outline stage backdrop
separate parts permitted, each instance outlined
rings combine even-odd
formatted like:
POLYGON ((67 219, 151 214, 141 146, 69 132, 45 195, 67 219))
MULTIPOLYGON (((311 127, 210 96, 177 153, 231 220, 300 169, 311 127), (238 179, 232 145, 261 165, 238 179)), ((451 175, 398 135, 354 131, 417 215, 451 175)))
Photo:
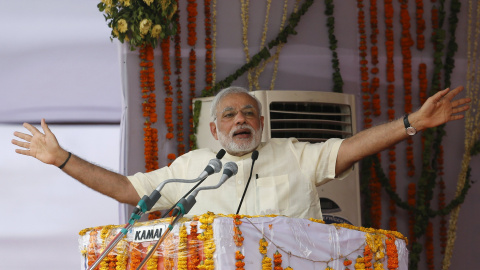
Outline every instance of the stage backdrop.
MULTIPOLYGON (((278 72, 275 77, 273 90, 295 90, 332 91, 333 85, 332 52, 329 47, 327 20, 324 1, 315 1, 306 14, 302 17, 296 29, 297 35, 290 35, 279 56, 278 72)), ((242 8, 241 1, 216 1, 216 25, 215 70, 216 82, 224 79, 247 62, 246 50, 250 58, 261 49, 263 33, 267 43, 277 36, 281 23, 283 2, 272 1, 269 12, 265 1, 250 1, 243 9, 248 9, 248 25, 242 23, 242 8), (268 30, 264 32, 265 15, 268 14, 268 30)), ((141 105, 143 101, 140 86, 140 60, 138 51, 130 51, 128 46, 122 45, 120 49, 123 91, 125 107, 122 120, 123 139, 123 173, 130 174, 145 170, 143 131, 144 118, 141 105)), ((335 1, 335 35, 338 41, 336 50, 340 63, 339 67, 344 82, 343 93, 355 94, 359 130, 364 127, 363 118, 359 48, 358 12, 356 1, 335 1)), ((195 96, 200 96, 205 86, 205 34, 203 2, 199 1, 196 32, 198 38, 195 47, 187 45, 187 1, 180 1, 181 49, 182 67, 180 77, 182 81, 183 101, 182 106, 185 116, 183 121, 184 133, 188 132, 189 82, 189 54, 192 48, 196 52, 195 96)), ((477 218, 466 222, 477 200, 474 194, 480 191, 474 184, 462 209, 452 265, 456 268, 474 261, 472 250, 478 250, 472 239, 480 240, 473 232, 474 224, 480 224, 477 218)), ((464 121, 447 124, 447 135, 444 139, 446 192, 447 201, 453 198, 464 147, 464 121)), ((164 120, 165 95, 162 66, 162 52, 160 48, 155 48, 153 64, 155 71, 158 122, 152 126, 158 129, 158 151, 160 167, 168 164, 167 154, 177 154, 177 137, 167 141, 167 127, 164 120)), ((427 78, 430 85, 432 76, 434 46, 429 41, 432 32, 430 11, 432 4, 425 0, 424 17, 427 26, 424 34, 426 38, 425 50, 419 51, 415 46, 411 48, 412 82, 412 105, 414 110, 420 106, 419 92, 418 67, 423 61, 427 66, 427 78)), ((400 45, 401 26, 400 21, 400 4, 394 1, 394 35, 395 95, 394 106, 396 119, 404 115, 404 85, 402 77, 402 49, 400 45)), ((374 124, 388 121, 387 111, 385 29, 383 17, 385 13, 382 2, 378 4, 379 28, 378 42, 379 94, 381 98, 382 115, 373 118, 374 124)), ((412 178, 407 175, 405 142, 397 146, 397 190, 406 201, 408 184, 417 181, 420 176, 421 158, 420 135, 414 138, 415 146, 413 151, 416 170, 412 178)), ((456 37, 459 48, 455 56, 455 68, 452 74, 451 83, 452 87, 466 83, 467 61, 466 57, 467 27, 467 5, 461 9, 456 37)), ((176 86, 174 42, 171 40, 169 53, 171 73, 169 80, 173 88, 173 120, 176 126, 177 90, 176 86)), ((258 78, 258 89, 270 89, 274 75, 274 60, 265 67, 258 78)), ((408 236, 408 214, 398 209, 398 230, 408 236)), ((383 211, 382 226, 388 228, 388 199, 384 193, 382 199, 383 211)), ((250 81, 246 73, 231 84, 249 88, 250 81)), ((438 227, 434 231, 434 244, 439 254, 438 227)), ((409 4, 410 17, 415 18, 415 6, 413 2, 409 4)), ((288 1, 288 15, 294 10, 295 2, 288 1)), ((410 31, 415 40, 415 24, 412 18, 410 31)), ((442 256, 436 255, 435 262, 438 268, 442 256)), ((368 16, 369 7, 366 2, 365 12, 368 16)), ((188 150, 188 137, 184 136, 186 145, 188 150)), ((371 51, 366 51, 368 61, 371 51)), ((473 179, 479 172, 472 172, 473 179)), ((131 215, 128 209, 124 215, 131 215)), ((387 160, 387 152, 382 159, 387 160)), ((422 256, 422 264, 427 260, 422 256)), ((388 164, 383 164, 386 171, 388 164)))

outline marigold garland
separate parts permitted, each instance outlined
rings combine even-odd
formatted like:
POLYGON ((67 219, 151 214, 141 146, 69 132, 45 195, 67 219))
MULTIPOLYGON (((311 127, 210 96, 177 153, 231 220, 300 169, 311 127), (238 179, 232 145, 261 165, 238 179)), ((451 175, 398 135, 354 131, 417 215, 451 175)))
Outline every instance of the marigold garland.
POLYGON ((396 269, 399 267, 398 263, 398 254, 397 249, 395 243, 395 237, 389 234, 386 234, 387 238, 385 241, 387 256, 388 257, 387 262, 387 268, 390 269, 396 269))
MULTIPOLYGON (((268 30, 268 26, 270 15, 271 0, 267 0, 266 3, 266 10, 264 18, 264 23, 261 41, 259 48, 263 48, 265 45, 267 32, 268 30)), ((252 79, 252 82, 255 87, 256 90, 260 89, 259 83, 259 79, 260 75, 264 70, 268 61, 264 61, 262 65, 260 65, 254 69, 253 70, 255 74, 254 75, 252 79)), ((269 58, 269 60, 271 59, 273 58, 269 58)))
POLYGON ((152 124, 156 123, 157 119, 156 108, 155 81, 153 63, 154 55, 152 46, 144 46, 139 51, 139 56, 141 60, 140 65, 141 68, 140 73, 140 83, 143 101, 142 105, 143 117, 145 117, 144 130, 144 143, 145 167, 147 172, 155 170, 159 168, 158 163, 158 134, 157 129, 152 127, 152 124))
POLYGON ((186 270, 188 269, 187 258, 188 252, 187 241, 188 233, 187 235, 187 230, 185 224, 181 224, 179 233, 178 254, 178 258, 177 269, 180 270, 186 270))
POLYGON ((212 0, 212 16, 211 14, 212 22, 212 77, 212 85, 215 83, 216 79, 216 47, 217 41, 216 43, 217 27, 217 20, 216 22, 217 15, 216 10, 217 0, 212 0))
POLYGON ((176 256, 176 252, 174 242, 174 234, 170 234, 165 238, 164 243, 163 255, 164 261, 164 269, 167 270, 173 270, 175 267, 175 262, 174 260, 176 256))
MULTIPOLYGON (((401 9, 400 14, 400 20, 402 28, 401 43, 402 59, 402 73, 404 92, 404 110, 406 114, 410 114, 412 111, 412 68, 411 59, 412 57, 410 48, 414 45, 413 39, 411 38, 410 29, 410 16, 408 10, 408 0, 400 0, 400 5, 401 9)), ((410 136, 407 140, 406 154, 407 160, 408 176, 413 177, 415 174, 415 169, 413 147, 413 140, 410 136)))
POLYGON ((140 249, 141 247, 141 243, 137 243, 131 242, 129 246, 130 252, 130 259, 128 264, 128 268, 131 269, 136 269, 140 264, 143 258, 142 257, 142 253, 140 249))
POLYGON ((213 212, 207 212, 199 217, 199 221, 203 224, 199 227, 205 231, 196 238, 204 242, 204 251, 205 259, 202 264, 198 265, 198 269, 214 269, 214 264, 213 255, 216 248, 215 243, 213 237, 213 222, 216 216, 213 212))
POLYGON ((274 266, 274 270, 283 270, 282 265, 281 267, 282 261, 282 254, 277 250, 274 254, 273 256, 274 260, 273 258, 274 266))
POLYGON ((177 149, 178 157, 182 155, 186 152, 185 148, 184 139, 184 131, 183 118, 184 120, 183 111, 183 95, 182 86, 181 71, 182 67, 181 44, 181 29, 180 20, 179 3, 177 0, 177 15, 175 20, 177 31, 174 37, 175 64, 175 74, 177 75, 176 84, 177 109, 176 111, 177 119, 177 123, 176 127, 177 131, 177 149))
POLYGON ((354 265, 354 269, 359 270, 365 270, 365 262, 363 257, 359 256, 356 259, 356 263, 354 265))
POLYGON ((422 50, 424 49, 425 45, 425 38, 424 34, 423 34, 426 28, 426 24, 424 18, 423 20, 424 9, 423 0, 415 0, 416 4, 416 41, 417 49, 421 51, 422 50))
MULTIPOLYGON (((196 32, 197 9, 197 5, 196 0, 188 0, 187 11, 188 11, 188 15, 187 19, 188 23, 187 27, 188 29, 188 39, 187 43, 191 48, 189 54, 189 134, 194 134, 194 125, 193 110, 192 101, 195 96, 196 86, 196 55, 194 47, 195 47, 197 39, 196 32)), ((191 136, 189 139, 189 147, 191 150, 196 148, 195 145, 195 141, 191 136)))
MULTIPOLYGON (((369 185, 370 191, 370 195, 372 199, 375 203, 370 207, 371 215, 371 226, 374 228, 381 228, 382 210, 382 206, 381 202, 382 192, 381 194, 382 189, 380 181, 375 169, 375 163, 372 163, 370 169, 370 174, 371 176, 369 185)), ((378 162, 380 162, 381 155, 377 153, 378 162)))
MULTIPOLYGON (((244 47, 243 49, 245 53, 246 63, 248 64, 250 61, 250 57, 248 43, 248 32, 249 10, 249 0, 240 0, 241 6, 241 10, 242 32, 242 42, 244 47)), ((251 69, 247 69, 247 75, 249 87, 249 90, 252 91, 253 89, 253 84, 252 71, 251 69)))
POLYGON ((197 222, 195 221, 190 224, 190 235, 191 239, 188 242, 188 262, 187 267, 188 265, 188 270, 191 270, 196 269, 200 262, 198 251, 199 246, 197 238, 198 237, 197 228, 197 222))
MULTIPOLYGON (((158 266, 158 261, 159 257, 155 251, 146 263, 147 270, 157 270, 158 266)), ((147 253, 156 245, 154 244, 150 244, 147 249, 147 253)))
POLYGON ((262 259, 262 270, 272 270, 272 259, 269 257, 265 255, 262 259))
POLYGON ((235 264, 236 270, 243 270, 245 264, 243 260, 245 257, 238 249, 235 253, 235 260, 236 260, 235 264))
POLYGON ((288 21, 288 25, 278 34, 276 38, 270 41, 266 47, 252 57, 252 60, 247 63, 243 65, 230 75, 225 78, 217 83, 212 87, 211 91, 205 91, 203 90, 201 95, 202 97, 211 96, 215 95, 219 90, 227 87, 231 85, 237 78, 241 76, 250 69, 257 66, 262 61, 267 59, 271 57, 269 50, 275 47, 280 45, 278 44, 286 43, 288 38, 291 34, 295 35, 296 33, 295 29, 299 22, 302 16, 308 11, 310 7, 314 2, 313 0, 306 0, 301 6, 298 11, 291 13, 288 21))
POLYGON ((370 85, 370 92, 372 96, 372 107, 373 115, 378 116, 381 114, 380 97, 378 93, 378 89, 380 86, 380 80, 378 76, 379 69, 377 66, 378 62, 378 56, 377 37, 379 32, 378 27, 378 17, 377 0, 370 0, 370 9, 369 7, 370 15, 370 24, 371 32, 370 36, 371 48, 371 60, 372 68, 369 70, 372 74, 372 79, 370 85))
POLYGON ((241 217, 240 215, 235 215, 233 218, 234 228, 233 226, 234 234, 234 240, 235 244, 237 247, 241 247, 243 245, 244 237, 242 236, 242 232, 240 229, 240 225, 242 224, 241 217))
POLYGON ((211 22, 212 18, 211 7, 211 0, 204 0, 204 13, 205 17, 204 21, 205 29, 205 81, 206 83, 205 88, 207 91, 211 89, 213 81, 212 73, 213 69, 212 58, 213 58, 212 51, 212 26, 211 22))
POLYGON ((126 270, 128 257, 127 251, 126 246, 127 248, 127 243, 125 239, 121 239, 116 248, 117 254, 117 261, 115 270, 126 270))
POLYGON ((364 250, 364 261, 365 269, 371 269, 373 265, 372 261, 373 259, 373 254, 369 245, 365 245, 364 250))
MULTIPOLYGON (((97 258, 98 258, 97 249, 98 248, 96 243, 97 241, 98 230, 99 228, 95 229, 90 232, 90 237, 88 246, 87 251, 87 256, 88 264, 89 268, 93 265, 97 258)), ((100 268, 98 267, 94 269, 98 270, 100 268)))
MULTIPOLYGON (((165 123, 167 128, 167 132, 166 137, 169 140, 174 138, 173 109, 173 97, 172 99, 173 92, 173 88, 171 85, 170 77, 171 73, 170 54, 170 40, 171 39, 167 38, 162 40, 161 44, 162 56, 163 80, 164 88, 166 96, 165 101, 165 107, 164 111, 165 115, 165 123)), ((170 161, 169 166, 175 155, 169 154, 168 153, 167 157, 170 161)))
MULTIPOLYGON (((395 93, 394 52, 395 43, 394 40, 394 29, 393 24, 394 8, 391 0, 384 0, 385 18, 385 30, 386 70, 387 94, 387 104, 388 108, 387 113, 388 117, 388 121, 394 121, 396 117, 395 114, 395 93)), ((389 163, 388 176, 393 191, 396 191, 396 149, 394 145, 388 149, 388 159, 389 163)), ((390 214, 389 221, 389 230, 397 231, 396 207, 395 201, 390 198, 389 201, 389 210, 390 214)))

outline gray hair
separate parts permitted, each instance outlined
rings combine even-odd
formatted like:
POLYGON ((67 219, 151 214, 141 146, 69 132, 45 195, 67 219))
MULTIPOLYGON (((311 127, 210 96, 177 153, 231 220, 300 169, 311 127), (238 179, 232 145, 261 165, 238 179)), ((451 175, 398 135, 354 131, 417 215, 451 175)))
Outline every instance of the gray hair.
POLYGON ((217 94, 213 100, 211 106, 210 111, 213 122, 216 118, 216 110, 218 105, 222 99, 230 94, 244 93, 249 95, 257 102, 257 105, 259 110, 259 114, 261 114, 262 106, 261 102, 254 96, 250 95, 250 93, 248 90, 242 87, 234 86, 233 86, 223 89, 219 92, 217 94))

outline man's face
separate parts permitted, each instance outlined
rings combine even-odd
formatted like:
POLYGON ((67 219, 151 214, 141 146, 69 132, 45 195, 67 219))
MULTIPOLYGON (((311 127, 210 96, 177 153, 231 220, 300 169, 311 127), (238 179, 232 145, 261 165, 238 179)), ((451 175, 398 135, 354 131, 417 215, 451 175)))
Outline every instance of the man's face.
POLYGON ((219 141, 222 146, 229 154, 239 156, 249 153, 256 149, 260 143, 264 121, 263 116, 261 116, 255 99, 246 93, 230 94, 222 98, 217 106, 215 122, 210 123, 210 128, 213 136, 219 141))

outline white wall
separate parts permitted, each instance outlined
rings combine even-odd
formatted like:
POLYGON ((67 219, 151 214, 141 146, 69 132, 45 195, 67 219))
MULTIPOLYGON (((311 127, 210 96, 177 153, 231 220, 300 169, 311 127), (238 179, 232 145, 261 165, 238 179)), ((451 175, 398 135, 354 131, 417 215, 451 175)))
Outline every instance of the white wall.
MULTIPOLYGON (((10 143, 14 131, 25 130, 21 125, 0 125, 0 181, 1 185, 0 192, 1 217, 0 234, 0 253, 1 269, 31 270, 50 269, 80 269, 80 251, 78 245, 78 232, 84 228, 110 224, 118 224, 119 217, 118 210, 118 203, 110 198, 93 191, 70 177, 56 167, 44 164, 33 158, 21 155, 15 153, 16 146, 10 143)), ((49 128, 54 132, 64 148, 89 161, 99 164, 114 171, 118 171, 119 163, 119 150, 120 130, 118 125, 84 126, 59 126, 53 125, 49 128)))

